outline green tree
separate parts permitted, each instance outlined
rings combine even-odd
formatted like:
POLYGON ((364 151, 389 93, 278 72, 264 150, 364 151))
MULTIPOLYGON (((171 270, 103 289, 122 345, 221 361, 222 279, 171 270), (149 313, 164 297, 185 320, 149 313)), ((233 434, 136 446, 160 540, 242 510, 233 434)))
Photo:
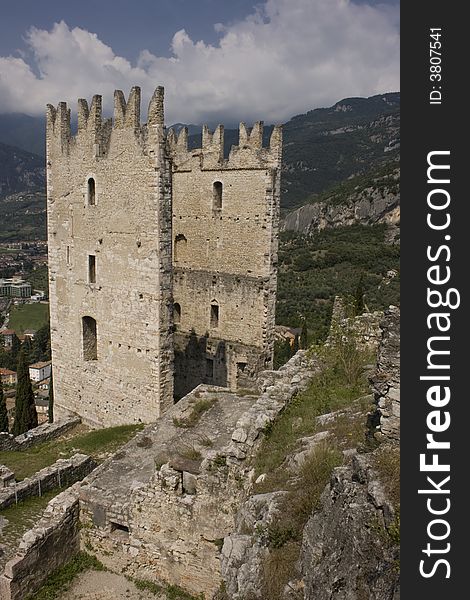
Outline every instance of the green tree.
POLYGON ((361 315, 364 311, 365 306, 364 303, 364 296, 365 292, 364 287, 364 279, 361 273, 355 292, 354 297, 354 307, 355 315, 361 315))
POLYGON ((301 331, 300 338, 299 343, 300 341, 300 348, 305 349, 308 347, 308 330, 306 320, 307 319, 303 318, 301 331))
POLYGON ((53 386, 53 378, 52 369, 51 372, 49 387, 49 394, 48 415, 48 419, 49 423, 53 423, 54 420, 53 413, 54 391, 53 386))
POLYGON ((21 344, 19 339, 16 334, 13 334, 12 339, 12 344, 10 352, 12 360, 15 362, 17 361, 19 352, 21 348, 21 344))
POLYGON ((24 352, 21 350, 18 357, 17 376, 17 384, 15 404, 15 417, 12 432, 15 436, 25 432, 38 425, 38 421, 33 392, 30 378, 29 371, 24 352))
POLYGON ((28 365, 34 362, 32 351, 32 343, 30 338, 26 337, 22 345, 22 351, 23 349, 25 355, 25 359, 28 365))
POLYGON ((0 432, 7 432, 8 434, 9 429, 9 425, 6 404, 3 392, 3 386, 2 381, 0 376, 0 432))
POLYGON ((292 356, 296 354, 299 349, 299 336, 297 335, 295 335, 294 341, 292 349, 292 356))
POLYGON ((32 351, 31 358, 33 362, 44 361, 50 360, 51 356, 50 351, 50 330, 49 323, 45 323, 35 334, 32 346, 32 351))

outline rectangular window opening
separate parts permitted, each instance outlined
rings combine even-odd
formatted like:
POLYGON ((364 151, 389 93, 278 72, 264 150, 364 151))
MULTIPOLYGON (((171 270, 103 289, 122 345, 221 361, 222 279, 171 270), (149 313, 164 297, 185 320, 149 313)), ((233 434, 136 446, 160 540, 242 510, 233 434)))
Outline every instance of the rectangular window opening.
POLYGON ((210 324, 211 328, 217 328, 219 325, 219 306, 215 304, 211 304, 210 320, 210 324))
POLYGON ((91 285, 92 284, 96 283, 96 259, 95 255, 89 255, 88 258, 88 281, 91 285))
POLYGON ((206 361, 206 377, 210 379, 212 379, 214 375, 214 360, 210 358, 207 358, 206 361))
POLYGON ((110 521, 111 528, 111 532, 118 531, 123 532, 129 534, 129 527, 120 523, 110 521))

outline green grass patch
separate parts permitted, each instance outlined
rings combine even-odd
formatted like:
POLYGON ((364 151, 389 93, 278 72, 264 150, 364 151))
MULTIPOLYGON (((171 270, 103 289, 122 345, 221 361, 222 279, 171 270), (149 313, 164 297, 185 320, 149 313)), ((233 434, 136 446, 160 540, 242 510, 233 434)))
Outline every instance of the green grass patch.
POLYGON ((137 432, 143 428, 143 424, 133 424, 91 431, 60 440, 52 440, 22 451, 8 451, 0 452, 0 464, 5 464, 14 472, 17 481, 30 476, 39 470, 54 463, 58 458, 67 458, 78 452, 92 456, 97 461, 102 460, 104 454, 115 452, 120 447, 131 439, 137 432))
POLYGON ((30 497, 21 502, 17 505, 13 505, 0 511, 0 515, 9 521, 3 526, 1 538, 2 543, 11 548, 16 548, 21 538, 25 532, 35 526, 49 501, 58 494, 61 490, 56 489, 48 492, 39 497, 30 497))
POLYGON ((53 572, 48 578, 45 583, 37 593, 31 596, 29 600, 56 600, 60 598, 64 592, 68 590, 75 579, 78 575, 88 570, 102 571, 106 569, 102 563, 94 556, 84 552, 80 552, 75 556, 67 564, 53 572))
POLYGON ((151 581, 133 578, 129 580, 131 580, 139 590, 144 591, 148 591, 156 595, 160 595, 163 591, 163 587, 160 585, 151 581))
POLYGON ((35 304, 14 305, 10 311, 9 328, 13 329, 18 333, 23 333, 25 329, 39 330, 49 319, 49 304, 33 303, 35 304))
POLYGON ((171 585, 165 586, 149 580, 134 578, 128 578, 140 591, 148 591, 156 596, 160 596, 165 593, 167 600, 204 600, 204 596, 202 594, 197 596, 192 595, 176 585, 171 585))

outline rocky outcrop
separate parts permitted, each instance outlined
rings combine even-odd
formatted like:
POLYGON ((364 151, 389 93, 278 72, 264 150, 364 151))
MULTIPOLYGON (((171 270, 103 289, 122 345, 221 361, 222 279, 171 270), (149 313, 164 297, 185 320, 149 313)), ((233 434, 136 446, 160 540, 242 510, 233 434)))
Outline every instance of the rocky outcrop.
POLYGON ((321 508, 311 516, 304 530, 300 564, 304 585, 304 599, 313 600, 399 600, 398 565, 399 549, 394 537, 396 530, 396 516, 393 506, 388 500, 381 482, 373 467, 373 455, 365 455, 356 455, 349 466, 336 468, 328 485, 321 498, 321 508))
POLYGON ((246 597, 253 598, 262 598, 261 583, 264 559, 270 554, 266 543, 266 533, 270 524, 274 521, 279 511, 279 507, 287 492, 279 491, 251 496, 242 506, 237 515, 235 532, 224 539, 221 555, 221 573, 225 583, 227 593, 232 600, 241 600, 246 597))
POLYGON ((332 191, 331 197, 327 197, 325 200, 305 205, 290 213, 285 217, 282 225, 282 229, 309 235, 314 232, 326 228, 348 226, 356 224, 369 225, 383 223, 389 226, 388 240, 392 242, 397 235, 400 222, 400 196, 398 188, 399 172, 397 168, 391 175, 387 175, 387 183, 381 185, 381 178, 363 188, 360 184, 352 190, 344 191, 341 186, 332 191))

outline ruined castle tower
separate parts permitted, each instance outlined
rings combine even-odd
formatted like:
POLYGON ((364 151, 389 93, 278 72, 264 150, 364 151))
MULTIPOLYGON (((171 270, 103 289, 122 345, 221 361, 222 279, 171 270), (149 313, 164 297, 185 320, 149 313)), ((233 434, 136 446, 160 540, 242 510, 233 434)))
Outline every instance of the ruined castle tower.
POLYGON ((163 410, 200 383, 232 387, 250 387, 257 372, 272 365, 280 186, 281 130, 274 127, 269 147, 263 147, 263 124, 257 123, 250 133, 241 124, 239 144, 224 159, 222 126, 212 134, 204 127, 201 149, 188 150, 187 130, 164 133, 163 88, 157 88, 150 102, 147 125, 140 124, 140 88, 132 88, 127 104, 121 91, 115 91, 114 119, 102 120, 100 96, 95 96, 89 108, 85 100, 78 100, 78 134, 71 136, 70 113, 65 103, 47 109, 47 181, 51 332, 56 418, 67 411, 79 414, 86 423, 96 426, 155 421, 163 410))
POLYGON ((280 186, 281 132, 279 126, 272 131, 269 148, 263 147, 263 124, 257 122, 250 133, 242 122, 239 132, 239 145, 231 149, 228 158, 224 158, 224 131, 220 125, 213 134, 204 126, 202 137, 202 149, 188 150, 187 129, 181 130, 177 139, 171 130, 168 136, 168 143, 173 165, 173 246, 175 321, 175 396, 180 397, 202 382, 234 388, 249 388, 257 372, 272 366, 276 286, 280 186))
POLYGON ((170 163, 165 156, 163 114, 163 89, 158 87, 150 103, 147 126, 140 126, 140 88, 132 88, 127 104, 121 91, 115 93, 114 119, 102 120, 101 97, 95 95, 89 108, 85 100, 78 100, 78 134, 71 136, 70 112, 64 102, 56 109, 49 105, 47 111, 47 187, 52 359, 54 367, 55 417, 66 411, 78 413, 85 422, 97 426, 154 421, 165 407, 172 404, 173 384, 171 329, 172 292, 171 287, 171 183, 170 163))

